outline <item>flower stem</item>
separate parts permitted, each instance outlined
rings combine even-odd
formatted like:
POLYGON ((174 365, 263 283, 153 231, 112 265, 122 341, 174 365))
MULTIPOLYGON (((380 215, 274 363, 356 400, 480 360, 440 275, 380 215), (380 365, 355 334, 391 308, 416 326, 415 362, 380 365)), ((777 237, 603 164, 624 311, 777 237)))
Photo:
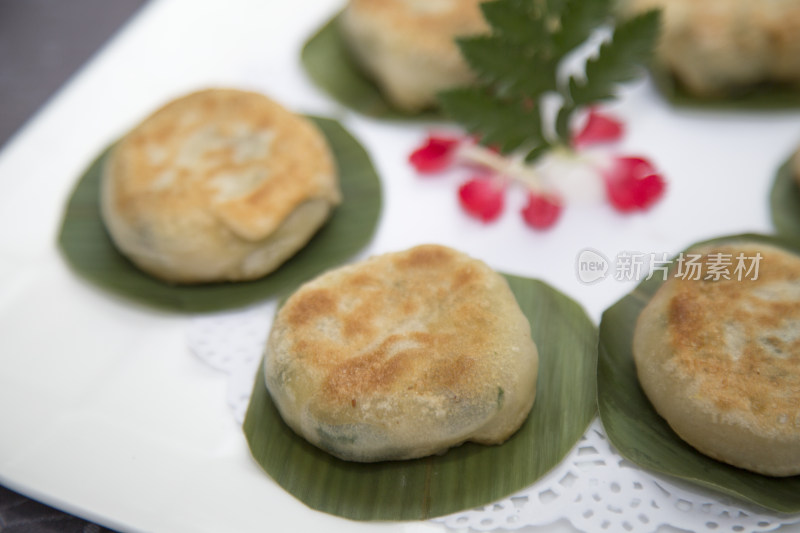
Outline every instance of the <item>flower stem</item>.
POLYGON ((468 163, 475 164, 489 169, 498 174, 521 183, 534 192, 540 193, 547 192, 547 188, 538 173, 531 166, 524 163, 524 159, 520 157, 507 157, 478 144, 464 144, 457 150, 456 157, 468 163))

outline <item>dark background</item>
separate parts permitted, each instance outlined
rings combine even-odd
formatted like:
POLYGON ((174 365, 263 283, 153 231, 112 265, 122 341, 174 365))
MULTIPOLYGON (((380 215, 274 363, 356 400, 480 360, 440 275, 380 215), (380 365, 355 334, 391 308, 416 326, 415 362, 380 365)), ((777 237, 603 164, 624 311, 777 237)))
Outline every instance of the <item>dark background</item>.
POLYGON ((6 142, 38 109, 62 85, 144 4, 146 0, 0 0, 0 151, 6 142))
MULTIPOLYGON (((145 4, 147 0, 0 0, 0 151, 6 146, 7 142, 66 81, 100 49, 131 16, 145 4)), ((111 531, 96 525, 60 512, 0 486, 0 533, 94 533, 111 531)))

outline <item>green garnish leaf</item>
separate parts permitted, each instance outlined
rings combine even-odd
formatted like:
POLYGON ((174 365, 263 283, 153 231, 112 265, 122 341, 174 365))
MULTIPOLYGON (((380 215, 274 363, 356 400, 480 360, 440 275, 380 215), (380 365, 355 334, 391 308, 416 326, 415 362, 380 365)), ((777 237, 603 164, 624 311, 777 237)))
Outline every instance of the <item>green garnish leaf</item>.
POLYGON ((488 145, 495 146, 504 153, 523 148, 530 151, 536 150, 547 143, 543 133, 541 119, 538 106, 526 105, 524 101, 507 100, 495 98, 489 91, 481 88, 471 87, 449 91, 441 103, 445 112, 466 127, 469 132, 481 134, 481 141, 488 145))
POLYGON ((659 34, 660 12, 651 11, 618 24, 607 42, 603 43, 596 56, 587 61, 583 78, 559 79, 559 70, 564 58, 585 43, 598 27, 613 20, 613 0, 496 0, 480 5, 491 30, 488 35, 457 39, 463 56, 478 77, 477 87, 445 91, 439 95, 440 106, 448 116, 479 136, 483 144, 495 146, 503 153, 523 150, 526 161, 532 162, 555 145, 571 145, 569 126, 575 112, 599 102, 614 99, 618 85, 633 80, 651 59, 659 34), (560 105, 551 125, 543 123, 542 100, 546 95, 557 95, 560 105))
POLYGON ((597 56, 586 63, 586 79, 583 83, 570 78, 570 96, 574 105, 585 106, 595 102, 613 99, 618 85, 635 79, 640 72, 640 67, 648 63, 652 56, 658 33, 661 14, 657 11, 650 11, 620 23, 617 27, 611 40, 602 45, 597 56))
POLYGON ((555 73, 556 64, 530 47, 520 47, 514 40, 492 35, 462 39, 458 43, 462 54, 479 77, 494 86, 494 90, 502 97, 525 98, 532 94, 542 94, 556 89, 555 76, 541 76, 542 71, 555 73), (529 65, 530 68, 520 69, 519 64, 529 65))
POLYGON ((586 41, 597 27, 607 22, 611 12, 612 0, 592 0, 590 1, 575 1, 567 2, 560 18, 560 27, 553 40, 557 51, 561 52, 560 57, 586 41))
POLYGON ((494 33, 503 36, 505 40, 524 44, 529 43, 537 38, 547 36, 541 21, 536 14, 536 6, 526 0, 512 0, 501 2, 485 2, 480 5, 484 17, 493 29, 494 33))

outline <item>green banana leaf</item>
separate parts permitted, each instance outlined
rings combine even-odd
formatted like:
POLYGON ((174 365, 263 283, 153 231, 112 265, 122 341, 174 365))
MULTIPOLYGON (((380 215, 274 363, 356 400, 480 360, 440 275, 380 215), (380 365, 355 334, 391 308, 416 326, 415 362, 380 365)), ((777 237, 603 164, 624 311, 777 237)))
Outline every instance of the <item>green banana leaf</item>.
POLYGON ((532 334, 539 350, 540 360, 537 397, 529 417, 520 430, 501 446, 485 446, 468 443, 440 455, 413 460, 376 463, 357 463, 340 460, 313 446, 285 425, 273 404, 264 383, 262 368, 257 377, 244 424, 244 431, 253 457, 278 484, 313 509, 356 520, 421 520, 476 507, 504 498, 530 485, 558 464, 578 441, 595 415, 596 328, 579 305, 542 282, 514 276, 506 276, 520 306, 530 321, 532 334))
POLYGON ((651 77, 657 89, 665 99, 676 106, 702 108, 716 110, 767 111, 773 110, 777 111, 800 107, 800 88, 781 84, 765 83, 722 97, 705 97, 697 96, 687 91, 677 79, 663 67, 653 66, 650 70, 651 77))
POLYGON ((317 86, 344 106, 361 114, 376 118, 391 120, 440 120, 444 117, 439 112, 434 110, 417 113, 410 113, 394 108, 385 98, 374 82, 360 70, 352 58, 338 30, 338 15, 329 21, 305 43, 301 53, 301 61, 308 75, 317 86))
MULTIPOLYGON (((734 467, 705 456, 680 439, 654 409, 639 385, 632 353, 632 338, 638 315, 647 304, 663 282, 660 275, 638 284, 635 290, 612 306, 603 314, 599 334, 598 375, 598 403, 600 416, 609 439, 621 455, 643 468, 665 474, 751 502, 774 511, 789 513, 800 512, 800 476, 780 478, 761 475, 734 467)), ((778 246, 799 254, 800 250, 793 242, 775 237, 749 234, 718 238, 700 244, 742 241, 751 241, 778 246)))
POLYGON ((142 272, 117 250, 107 233, 99 212, 99 185, 104 161, 111 149, 106 150, 84 173, 68 202, 58 241, 63 256, 78 275, 113 294, 144 304, 172 311, 203 312, 237 307, 291 291, 303 282, 347 260, 368 243, 376 227, 382 204, 380 181, 367 154, 358 142, 336 121, 310 116, 328 140, 337 163, 344 201, 307 245, 278 269, 261 279, 247 282, 194 285, 176 285, 165 283, 142 272))
POLYGON ((772 221, 777 233, 791 239, 800 239, 800 188, 795 179, 791 159, 779 168, 770 193, 770 204, 772 221))

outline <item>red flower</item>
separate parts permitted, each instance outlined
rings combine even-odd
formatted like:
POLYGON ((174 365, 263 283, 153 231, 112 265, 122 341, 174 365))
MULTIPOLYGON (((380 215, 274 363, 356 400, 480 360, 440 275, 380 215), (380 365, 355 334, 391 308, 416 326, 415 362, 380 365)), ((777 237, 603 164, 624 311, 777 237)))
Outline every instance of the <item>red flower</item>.
POLYGON ((539 194, 531 192, 528 195, 528 204, 521 212, 523 218, 527 225, 536 229, 546 229, 552 227, 556 222, 560 216, 563 209, 563 206, 559 198, 551 194, 539 194))
POLYGON ((573 141, 574 148, 582 148, 594 144, 611 142, 619 140, 623 134, 624 127, 622 123, 611 116, 597 113, 594 109, 590 109, 587 121, 582 130, 574 136, 573 141))
POLYGON ((503 182, 495 177, 476 177, 464 183, 459 189, 459 197, 462 207, 472 216, 480 219, 484 222, 489 222, 497 218, 502 211, 504 204, 504 194, 505 186, 503 182))
POLYGON ((614 161, 610 169, 604 173, 608 197, 611 204, 618 210, 622 212, 642 211, 648 209, 659 200, 665 191, 666 185, 662 176, 657 173, 652 163, 643 158, 633 157, 618 157, 614 161))
POLYGON ((452 163, 455 152, 461 139, 444 137, 429 136, 423 146, 415 150, 409 157, 409 161, 419 173, 434 173, 445 169, 452 163))
POLYGON ((586 197, 595 198, 602 195, 603 185, 608 200, 615 209, 622 212, 644 211, 650 208, 665 194, 666 182, 649 160, 638 157, 616 157, 607 159, 610 163, 607 167, 599 165, 597 157, 590 154, 583 155, 579 152, 585 147, 619 140, 624 132, 624 124, 611 116, 589 109, 584 124, 579 131, 573 133, 572 148, 543 161, 536 167, 531 167, 517 160, 514 154, 502 154, 496 146, 482 146, 478 135, 450 136, 429 135, 423 144, 409 156, 409 160, 419 174, 432 174, 446 169, 454 164, 478 173, 460 186, 458 193, 461 206, 471 216, 487 222, 497 219, 504 209, 505 189, 511 183, 518 183, 527 195, 527 204, 520 212, 526 225, 537 230, 547 229, 555 225, 560 217, 567 199, 581 192, 586 197), (558 192, 533 192, 543 190, 558 192))

